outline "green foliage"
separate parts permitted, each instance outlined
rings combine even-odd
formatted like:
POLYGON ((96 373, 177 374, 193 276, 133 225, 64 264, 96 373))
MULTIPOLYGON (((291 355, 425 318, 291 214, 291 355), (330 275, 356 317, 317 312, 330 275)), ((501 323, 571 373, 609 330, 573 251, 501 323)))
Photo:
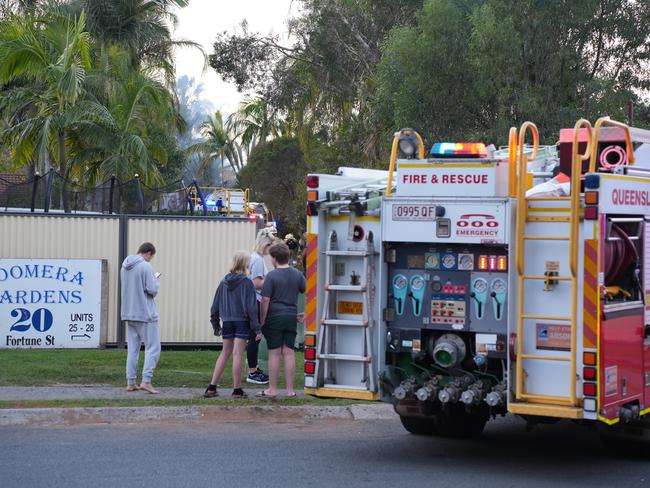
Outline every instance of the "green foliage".
POLYGON ((563 1, 466 0, 457 2, 429 0, 418 15, 416 25, 394 29, 386 43, 377 72, 377 89, 373 103, 377 123, 395 127, 414 126, 430 140, 483 139, 492 142, 504 142, 509 127, 531 119, 540 126, 547 140, 554 141, 559 128, 573 125, 580 116, 592 119, 605 114, 624 119, 627 100, 639 100, 635 91, 646 87, 649 73, 643 62, 650 54, 650 4, 624 0, 598 2, 586 0, 567 3, 563 1))
POLYGON ((254 189, 254 200, 264 202, 282 226, 282 231, 299 233, 303 227, 304 215, 304 183, 307 172, 307 167, 304 156, 297 139, 288 137, 281 137, 259 145, 251 152, 248 163, 240 172, 239 179, 242 187, 249 187, 254 189))
MULTIPOLYGON (((0 20, 0 106, 2 150, 8 152, 15 171, 27 166, 44 172, 55 163, 62 175, 82 185, 99 183, 114 175, 124 181, 129 180, 137 173, 146 185, 160 185, 166 180, 177 179, 186 163, 185 154, 178 149, 176 135, 185 128, 177 107, 172 89, 174 78, 172 48, 193 43, 172 39, 170 30, 175 8, 186 6, 187 0, 134 1, 116 0, 64 0, 52 2, 8 2, 0 20)), ((65 206, 66 191, 64 186, 63 197, 65 206)))

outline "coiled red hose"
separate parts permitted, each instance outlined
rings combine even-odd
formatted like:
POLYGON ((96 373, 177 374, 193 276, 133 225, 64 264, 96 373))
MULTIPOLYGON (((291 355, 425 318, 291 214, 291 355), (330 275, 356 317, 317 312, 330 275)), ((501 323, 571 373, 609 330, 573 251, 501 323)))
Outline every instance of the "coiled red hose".
POLYGON ((614 280, 635 261, 638 260, 638 253, 634 244, 620 226, 612 223, 611 233, 611 237, 617 237, 617 240, 607 240, 605 243, 604 253, 605 269, 605 285, 609 285, 614 280))

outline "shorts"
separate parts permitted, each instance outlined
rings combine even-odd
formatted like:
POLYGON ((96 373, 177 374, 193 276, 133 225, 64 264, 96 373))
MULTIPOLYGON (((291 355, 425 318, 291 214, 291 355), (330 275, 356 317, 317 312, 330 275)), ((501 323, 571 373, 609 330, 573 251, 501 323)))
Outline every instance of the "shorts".
POLYGON ((267 318, 262 331, 267 342, 267 349, 276 349, 285 346, 294 349, 297 332, 297 319, 296 315, 280 315, 267 318))
POLYGON ((250 336, 250 326, 248 321, 223 321, 222 338, 225 339, 232 339, 236 338, 241 339, 248 340, 250 336))

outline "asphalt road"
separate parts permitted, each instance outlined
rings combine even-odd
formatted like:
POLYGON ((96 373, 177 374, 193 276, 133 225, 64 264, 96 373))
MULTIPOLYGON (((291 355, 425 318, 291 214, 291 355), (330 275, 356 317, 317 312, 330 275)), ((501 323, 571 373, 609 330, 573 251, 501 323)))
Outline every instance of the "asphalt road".
POLYGON ((0 428, 0 487, 119 487, 233 487, 339 486, 346 488, 361 486, 418 486, 459 488, 512 487, 625 487, 650 486, 650 457, 627 457, 610 453, 602 449, 595 433, 568 423, 541 426, 532 432, 526 432, 521 421, 509 417, 489 424, 482 438, 468 441, 415 436, 405 432, 397 419, 388 421, 321 421, 283 424, 206 422, 135 425, 91 425, 66 427, 0 428))

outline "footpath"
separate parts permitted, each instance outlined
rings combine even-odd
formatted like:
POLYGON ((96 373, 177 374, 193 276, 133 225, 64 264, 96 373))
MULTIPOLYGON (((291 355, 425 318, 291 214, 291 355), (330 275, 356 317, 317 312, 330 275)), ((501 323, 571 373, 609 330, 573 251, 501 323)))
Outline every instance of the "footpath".
POLYGON ((305 404, 306 394, 297 391, 296 405, 291 405, 291 399, 286 399, 285 391, 280 391, 277 399, 256 399, 254 395, 261 389, 245 389, 250 398, 243 400, 230 400, 230 389, 220 389, 221 397, 214 400, 202 399, 203 389, 193 388, 158 388, 161 394, 153 395, 141 391, 128 393, 124 387, 97 385, 58 385, 39 387, 0 387, 0 402, 12 402, 19 406, 39 401, 62 402, 96 401, 101 402, 124 401, 129 402, 130 406, 107 406, 85 407, 70 406, 39 408, 0 408, 0 426, 57 425, 73 425, 78 424, 193 421, 212 421, 233 422, 250 421, 273 422, 294 422, 330 419, 335 420, 367 420, 396 418, 391 405, 382 403, 352 403, 345 405, 332 405, 325 400, 321 406, 318 399, 305 404), (147 405, 148 401, 188 402, 186 405, 147 405), (136 404, 142 399, 142 405, 136 404))

